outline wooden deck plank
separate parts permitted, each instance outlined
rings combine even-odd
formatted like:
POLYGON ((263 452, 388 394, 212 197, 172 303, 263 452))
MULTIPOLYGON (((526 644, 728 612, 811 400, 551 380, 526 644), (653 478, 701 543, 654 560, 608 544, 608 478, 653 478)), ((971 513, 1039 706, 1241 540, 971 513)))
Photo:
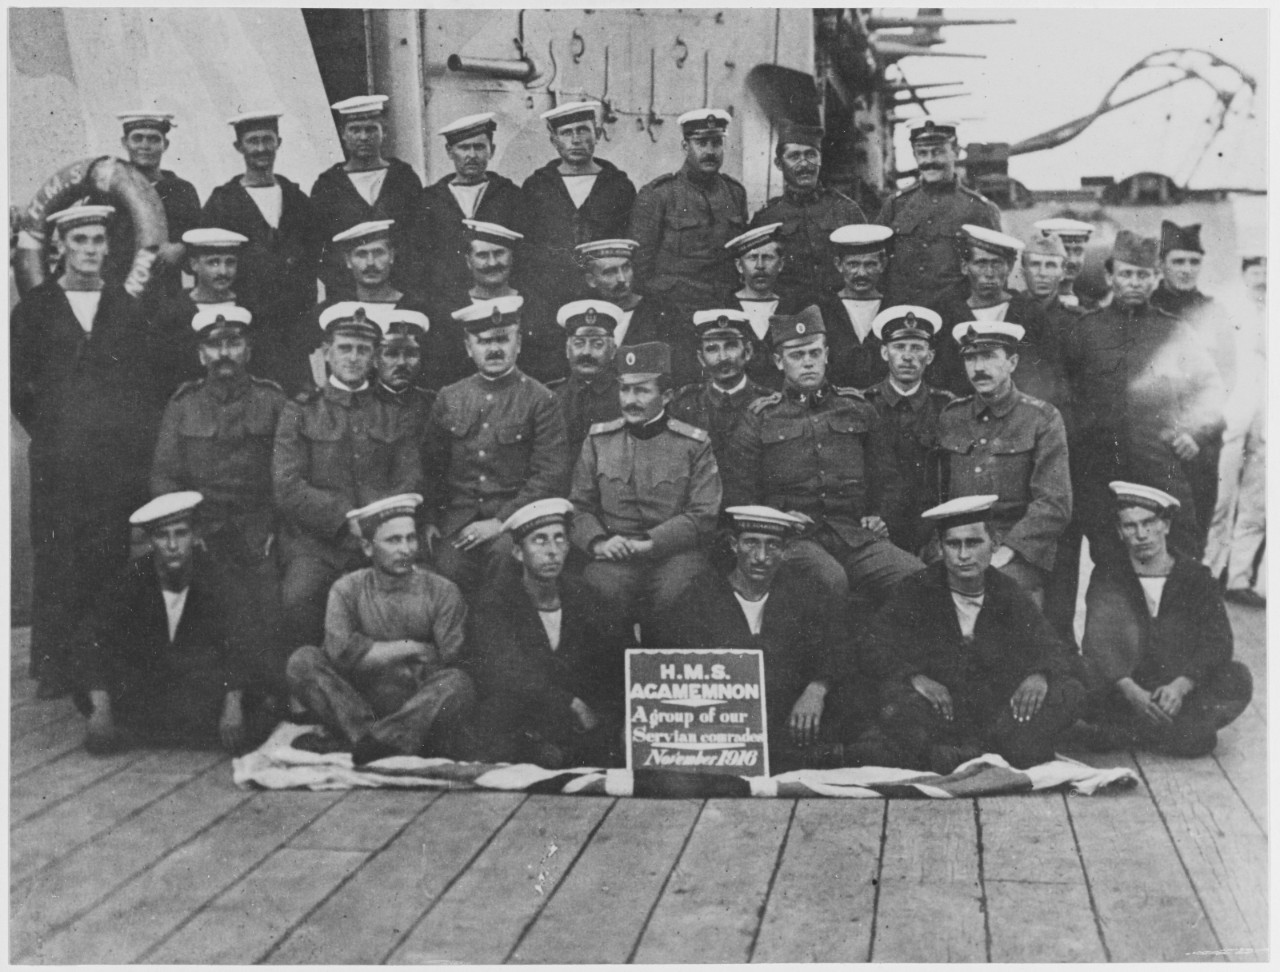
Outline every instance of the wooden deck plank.
POLYGON ((1063 795, 1038 794, 979 801, 984 889, 986 893, 992 962, 1103 962, 1106 957, 1099 936, 1063 795))
POLYGON ((68 700, 54 700, 25 705, 15 706, 11 705, 10 723, 11 727, 11 740, 19 738, 43 726, 71 715, 76 711, 68 700))
POLYGON ((453 886, 449 888, 389 958, 396 964, 433 964, 453 962, 489 964, 502 962, 548 899, 589 838, 594 827, 616 801, 590 798, 568 799, 555 796, 532 796, 522 805, 453 886))
POLYGON ((960 962, 987 961, 987 954, 973 800, 898 802, 889 804, 881 875, 880 896, 872 955, 876 962, 960 962))
MULTIPOLYGON (((1131 790, 1088 798, 1070 799, 1067 804, 1110 961, 1129 962, 1184 961, 1197 953, 1217 950, 1220 946, 1157 811, 1149 790, 1143 785, 1131 790)), ((1130 757, 1112 753, 1107 763, 1137 768, 1130 757)))
MULTIPOLYGON (((523 794, 504 793, 449 792, 430 805, 405 830, 357 872, 353 878, 288 934, 264 961, 280 964, 365 964, 381 962, 523 802, 523 794)), ((359 799, 369 794, 357 793, 351 796, 359 799)))
POLYGON ((1251 705, 1237 721, 1220 732, 1218 745, 1214 758, 1251 813, 1255 821, 1263 831, 1267 833, 1267 736, 1266 725, 1251 705))
POLYGON ((522 942, 515 949, 510 960, 520 963, 560 963, 571 957, 577 963, 614 964, 626 961, 701 809, 701 800, 656 800, 634 799, 617 802, 522 942))
POLYGON ((752 955, 752 962, 865 962, 869 958, 876 888, 886 804, 877 800, 813 800, 799 801, 752 955))
POLYGON ((780 850, 791 823, 793 801, 763 800, 708 800, 639 942, 634 961, 646 963, 741 963, 749 958, 780 850))
POLYGON ((164 857, 156 866, 122 886, 91 911, 41 945, 38 957, 42 962, 57 964, 99 963, 108 964, 132 962, 178 927, 194 910, 199 909, 291 837, 342 795, 335 792, 317 793, 291 791, 256 794, 209 829, 164 857))
POLYGON ((40 813, 47 811, 106 777, 122 771, 142 760, 146 754, 139 752, 124 753, 109 757, 95 757, 80 749, 42 766, 11 784, 10 793, 10 823, 12 827, 40 813))
POLYGON ((81 746, 84 735, 84 720, 76 712, 68 712, 61 717, 19 738, 11 740, 10 778, 14 779, 81 746))
POLYGON ((300 850, 363 851, 372 852, 380 849, 441 795, 441 791, 374 790, 367 792, 353 791, 289 842, 289 847, 300 850))

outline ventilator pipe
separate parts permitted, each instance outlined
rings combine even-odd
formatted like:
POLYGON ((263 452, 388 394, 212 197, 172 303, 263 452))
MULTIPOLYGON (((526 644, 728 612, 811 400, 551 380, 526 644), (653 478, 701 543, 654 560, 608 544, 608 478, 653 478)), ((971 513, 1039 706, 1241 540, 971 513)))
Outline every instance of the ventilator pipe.
POLYGON ((452 53, 447 59, 447 66, 450 71, 478 74, 494 78, 514 80, 526 83, 536 76, 536 68, 530 60, 524 58, 518 59, 467 58, 452 53))

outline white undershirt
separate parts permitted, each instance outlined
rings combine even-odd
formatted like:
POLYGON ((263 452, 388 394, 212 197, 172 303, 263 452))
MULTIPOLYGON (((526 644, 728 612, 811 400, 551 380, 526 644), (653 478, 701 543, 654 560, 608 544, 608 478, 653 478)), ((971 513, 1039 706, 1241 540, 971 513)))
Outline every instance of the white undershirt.
POLYGON ((865 342, 867 335, 871 332, 872 324, 880 309, 881 300, 861 300, 841 298, 860 342, 865 342))
POLYGON ((274 229, 278 228, 282 214, 283 196, 281 187, 277 185, 260 187, 245 187, 252 200, 269 226, 274 229))
POLYGON ((951 590, 951 595, 962 635, 966 641, 972 641, 974 634, 975 626, 985 598, 985 593, 974 596, 951 590))
POLYGON ((621 318, 614 331, 614 340, 616 346, 621 346, 629 329, 634 312, 634 309, 622 312, 621 318))
POLYGON ((970 308, 976 320, 987 321, 1004 321, 1009 307, 1009 302, 1005 302, 991 307, 981 308, 970 308))
POLYGON ((556 651, 560 645, 563 613, 561 609, 550 611, 540 609, 538 612, 540 620, 546 632, 552 652, 556 651))
POLYGON ((173 642, 181 619, 189 591, 189 586, 177 592, 162 588, 162 593, 164 598, 168 624, 169 641, 173 642))
POLYGON ((330 375, 328 380, 331 386, 338 390, 350 392, 354 393, 366 390, 369 386, 367 379, 361 383, 358 387, 351 388, 341 382, 335 376, 330 375))
POLYGON ((348 172, 347 175, 355 189, 370 206, 374 205, 379 197, 388 171, 387 167, 372 170, 353 172, 348 172))
POLYGON ((738 298, 743 313, 748 317, 751 328, 758 340, 764 340, 769 330, 769 319, 775 312, 779 302, 777 298, 765 299, 738 298))
POLYGON ((599 174, 561 174, 566 189, 574 203, 575 208, 580 208, 591 192, 599 174))
POLYGON ((101 290, 77 290, 73 291, 65 291, 66 296, 77 319, 83 331, 87 334, 91 333, 98 308, 102 292, 101 290))
POLYGON ((453 181, 447 185, 466 218, 474 218, 482 195, 488 184, 487 180, 471 185, 460 185, 453 181))
POLYGON ((1139 581, 1142 587, 1148 610, 1152 618, 1157 618, 1164 587, 1168 578, 1164 576, 1139 576, 1139 581))
POLYGON ((752 636, 758 636, 762 628, 763 611, 769 596, 768 594, 756 601, 749 600, 741 596, 738 592, 734 590, 734 594, 746 618, 752 636))

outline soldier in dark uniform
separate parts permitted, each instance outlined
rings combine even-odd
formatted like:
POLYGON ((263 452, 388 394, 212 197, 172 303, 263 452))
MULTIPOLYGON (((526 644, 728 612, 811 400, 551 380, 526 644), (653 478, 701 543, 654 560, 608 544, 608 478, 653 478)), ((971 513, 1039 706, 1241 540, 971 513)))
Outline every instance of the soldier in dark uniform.
POLYGON ((963 253, 959 237, 961 225, 972 224, 999 231, 1001 223, 997 207, 978 193, 962 186, 955 171, 959 151, 955 124, 928 117, 913 124, 910 139, 919 172, 917 183, 888 197, 876 221, 895 230, 894 256, 885 288, 889 302, 927 305, 947 286, 960 281, 963 253))
POLYGON ((886 430, 902 482, 902 496, 897 513, 887 523, 892 543, 909 552, 920 551, 930 538, 927 524, 922 526, 920 515, 933 503, 936 492, 936 457, 940 413, 955 398, 947 391, 930 387, 922 378, 934 355, 933 344, 942 322, 936 313, 920 306, 900 305, 883 309, 871 324, 880 346, 889 371, 884 379, 864 390, 863 395, 876 410, 886 430))
POLYGON ((592 426, 574 468, 570 499, 576 510, 572 533, 573 544, 592 559, 583 572, 583 580, 606 597, 622 605, 627 621, 643 623, 647 640, 652 640, 652 625, 669 611, 678 596, 699 573, 710 568, 700 546, 716 526, 722 495, 720 477, 707 433, 666 414, 673 392, 670 386, 670 348, 658 342, 623 348, 618 357, 619 390, 622 418, 592 426))
POLYGON ((331 373, 324 386, 302 394, 285 405, 276 431, 272 469, 274 495, 282 523, 281 550, 283 563, 282 604, 289 645, 316 644, 323 632, 326 596, 335 579, 362 564, 360 544, 347 528, 346 512, 380 498, 417 489, 421 479, 419 452, 408 417, 376 396, 368 379, 381 332, 357 303, 331 305, 319 319, 325 333, 324 356, 331 373))
POLYGON ((564 494, 568 486, 569 460, 563 412, 554 393, 516 367, 521 348, 520 296, 509 296, 469 305, 454 313, 455 319, 466 331, 466 347, 476 370, 474 374, 441 390, 429 416, 423 443, 423 464, 426 472, 424 513, 429 546, 433 547, 436 569, 470 594, 510 562, 511 540, 501 532, 504 519, 533 500, 564 494))
POLYGON ((525 289, 550 306, 557 307, 576 296, 580 288, 580 275, 575 258, 575 247, 580 243, 625 235, 636 194, 635 187, 627 175, 611 162, 595 157, 600 103, 593 101, 564 104, 542 114, 558 157, 533 172, 522 186, 526 217, 525 265, 520 269, 525 289))
POLYGON ((560 308, 556 319, 566 334, 566 353, 570 368, 570 376, 548 383, 560 402, 565 418, 570 461, 575 463, 589 428, 598 423, 611 421, 621 415, 614 358, 617 350, 613 335, 623 313, 617 306, 604 301, 584 300, 569 303, 560 308))
POLYGON ((836 229, 830 236, 834 251, 833 266, 845 283, 841 290, 827 293, 818 305, 826 328, 829 353, 828 374, 832 383, 862 389, 877 383, 888 371, 882 352, 882 345, 871 326, 884 304, 882 283, 887 266, 893 231, 880 225, 857 224, 836 229))
POLYGON ((237 298, 255 311, 255 371, 294 392, 312 384, 306 360, 314 338, 304 316, 317 300, 316 265, 322 248, 310 201, 297 184, 275 172, 276 158, 282 141, 279 132, 280 113, 256 111, 229 120, 236 134, 234 147, 243 157, 245 171, 212 191, 201 215, 202 224, 239 233, 249 238, 241 253, 237 275, 237 298))
POLYGON ((413 440, 420 443, 430 410, 436 398, 437 390, 422 384, 424 358, 431 322, 426 315, 410 309, 395 308, 379 311, 375 321, 382 330, 382 338, 375 356, 376 380, 373 393, 382 401, 399 409, 409 420, 413 440))
POLYGON ((836 252, 830 241, 832 232, 845 225, 865 223, 867 218, 855 202, 834 189, 819 184, 822 161, 821 149, 824 132, 822 128, 785 121, 780 123, 774 163, 783 176, 783 194, 772 198, 752 219, 752 227, 781 223, 779 235, 785 260, 777 287, 784 296, 796 298, 804 306, 838 288, 842 281, 832 265, 836 252))
MULTIPOLYGON (((321 173, 312 188, 311 196, 319 237, 325 241, 358 224, 376 220, 392 220, 394 240, 399 259, 393 279, 398 287, 408 289, 422 278, 423 267, 417 253, 421 182, 411 166, 394 157, 383 157, 386 95, 369 95, 346 99, 331 106, 337 116, 346 159, 321 173)), ((328 298, 351 297, 351 279, 345 268, 341 250, 327 241, 322 251, 318 272, 328 298)))
POLYGON ((743 185, 720 171, 724 158, 724 140, 731 116, 718 109, 701 109, 679 116, 685 161, 680 171, 659 177, 641 188, 632 211, 629 236, 640 244, 634 261, 642 292, 667 298, 677 306, 685 320, 693 311, 713 306, 735 282, 735 272, 723 248, 725 243, 747 229, 746 194, 743 185))
POLYGON ((437 131, 445 140, 445 150, 456 171, 426 187, 421 196, 419 231, 419 246, 426 268, 426 290, 433 296, 460 306, 472 281, 465 259, 471 238, 463 223, 467 219, 500 225, 520 232, 526 225, 523 194, 512 180, 487 169, 494 150, 495 117, 491 112, 459 118, 437 131))
POLYGON ((797 309, 808 304, 798 298, 783 303, 775 288, 785 261, 778 235, 782 224, 774 223, 753 228, 724 244, 733 259, 741 281, 741 287, 725 298, 721 306, 740 309, 748 320, 749 330, 746 338, 751 350, 747 371, 751 379, 774 390, 781 386, 782 376, 773 363, 772 349, 768 343, 769 319, 780 310, 797 309))
POLYGON ((1083 311, 1098 309, 1098 303, 1084 296, 1075 294, 1075 283, 1084 269, 1085 251, 1093 231, 1093 225, 1082 221, 1066 218, 1050 218, 1035 222, 1032 227, 1045 238, 1055 239, 1061 243, 1066 253, 1062 278, 1059 285, 1059 302, 1067 308, 1078 308, 1083 311))

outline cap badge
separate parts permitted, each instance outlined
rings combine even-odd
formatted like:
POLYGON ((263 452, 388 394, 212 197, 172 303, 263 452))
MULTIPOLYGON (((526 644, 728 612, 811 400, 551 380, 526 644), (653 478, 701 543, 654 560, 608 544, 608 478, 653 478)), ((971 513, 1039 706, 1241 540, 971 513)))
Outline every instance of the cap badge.
POLYGON ((636 356, 633 352, 626 354, 626 364, 629 366, 634 366, 636 362, 636 356))
POLYGON ((595 324, 597 319, 597 310, 593 307, 588 307, 585 312, 585 323, 590 326, 595 324))
POLYGON ((216 316, 214 326, 218 326, 225 325, 227 322, 224 316, 220 314, 216 316))
POLYGON ((909 326, 913 326, 917 323, 917 319, 913 312, 907 312, 904 319, 905 323, 909 326))
POLYGON ((362 308, 357 308, 354 313, 353 320, 358 323, 363 323, 367 321, 365 310, 362 308))
POLYGON ((499 308, 495 307, 492 312, 491 317, 491 322, 495 324, 500 324, 503 316, 501 311, 499 308))
POLYGON ((720 315, 716 321, 718 327, 726 327, 729 323, 729 319, 724 315, 720 315))
POLYGON ((802 322, 798 322, 795 326, 795 332, 798 334, 804 334, 806 331, 806 325, 802 322))

